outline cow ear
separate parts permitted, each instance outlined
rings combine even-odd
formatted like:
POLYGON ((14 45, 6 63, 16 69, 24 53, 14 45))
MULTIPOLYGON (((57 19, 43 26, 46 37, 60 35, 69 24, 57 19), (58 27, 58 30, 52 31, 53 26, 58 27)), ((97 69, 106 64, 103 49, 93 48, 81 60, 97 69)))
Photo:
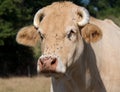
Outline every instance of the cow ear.
POLYGON ((82 36, 87 43, 94 42, 92 43, 99 41, 102 37, 102 30, 101 32, 100 28, 93 24, 86 24, 88 25, 84 25, 86 26, 82 28, 81 33, 82 36))
POLYGON ((39 34, 38 35, 37 31, 34 26, 29 26, 21 28, 17 34, 16 39, 16 41, 20 44, 33 47, 34 46, 35 46, 40 39, 39 34))

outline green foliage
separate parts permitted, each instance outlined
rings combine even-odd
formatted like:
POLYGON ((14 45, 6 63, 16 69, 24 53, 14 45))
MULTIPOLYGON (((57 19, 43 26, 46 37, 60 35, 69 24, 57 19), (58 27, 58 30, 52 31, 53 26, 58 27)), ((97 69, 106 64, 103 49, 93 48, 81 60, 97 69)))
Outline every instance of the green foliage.
POLYGON ((118 25, 120 26, 120 12, 117 11, 120 11, 120 8, 116 7, 114 8, 109 8, 105 10, 101 11, 98 13, 97 12, 97 17, 103 19, 108 18, 112 20, 118 25))
POLYGON ((120 9, 120 6, 119 8, 120 2, 120 0, 91 0, 91 1, 87 7, 89 11, 91 14, 92 15, 95 17, 102 19, 108 18, 113 20, 114 22, 120 26, 120 11, 119 13, 120 9))
MULTIPOLYGON (((41 4, 41 2, 37 0, 38 1, 30 0, 32 1, 26 0, 0 0, 0 45, 4 45, 5 43, 5 39, 10 37, 14 37, 19 29, 20 28, 26 25, 31 24, 32 24, 33 18, 34 15, 36 11, 42 7, 41 4)), ((15 43, 15 40, 14 41, 15 43)))
MULTIPOLYGON (((1 0, 0 11, 0 18, 1 16, 0 21, 0 39, 1 39, 3 43, 5 43, 4 41, 5 39, 10 37, 11 35, 11 37, 15 36, 15 35, 17 31, 16 31, 22 24, 21 22, 23 21, 21 20, 26 21, 30 19, 30 16, 26 14, 28 14, 31 10, 31 9, 28 10, 23 7, 21 8, 20 9, 21 5, 20 5, 22 2, 22 0, 1 0), (26 17, 25 15, 26 15, 27 15, 26 17), (24 15, 25 17, 24 19, 24 15)), ((1 46, 1 42, 0 44, 1 46)))
POLYGON ((33 53, 30 48, 22 46, 17 44, 15 39, 18 31, 21 27, 32 24, 33 18, 34 15, 36 11, 42 7, 40 4, 40 2, 32 0, 31 1, 27 0, 0 0, 0 77, 3 73, 3 75, 7 75, 9 73, 22 74, 26 74, 28 69, 26 68, 28 67, 32 69, 34 68, 35 70, 34 64, 36 67, 32 54, 33 56, 33 53), (31 67, 32 66, 34 67, 31 67))

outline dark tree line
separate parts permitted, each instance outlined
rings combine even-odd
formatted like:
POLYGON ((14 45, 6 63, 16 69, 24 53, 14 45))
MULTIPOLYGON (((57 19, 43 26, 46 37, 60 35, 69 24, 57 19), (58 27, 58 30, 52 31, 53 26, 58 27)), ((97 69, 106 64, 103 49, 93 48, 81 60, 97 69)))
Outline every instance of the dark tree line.
POLYGON ((32 0, 31 1, 27 0, 0 0, 0 76, 23 75, 32 75, 36 74, 36 61, 33 57, 33 53, 32 48, 27 47, 17 44, 15 40, 16 36, 17 33, 20 28, 27 25, 32 24, 32 20, 35 13, 38 9, 42 7, 40 3, 40 2, 32 0))
MULTIPOLYGON (((39 53, 40 51, 38 47, 38 49, 34 49, 29 47, 27 47, 17 44, 15 40, 17 32, 21 27, 26 26, 32 24, 33 19, 34 15, 37 11, 39 9, 56 1, 60 1, 60 0, 0 0, 0 76, 2 76, 25 75, 30 76, 36 74, 36 61, 37 57, 41 54, 39 53)), ((84 6, 91 12, 89 13, 96 17, 97 17, 102 19, 106 17, 113 19, 119 26, 120 24, 120 5, 120 0, 68 0, 80 5, 84 6)), ((65 1, 66 0, 62 0, 61 1, 65 1)))

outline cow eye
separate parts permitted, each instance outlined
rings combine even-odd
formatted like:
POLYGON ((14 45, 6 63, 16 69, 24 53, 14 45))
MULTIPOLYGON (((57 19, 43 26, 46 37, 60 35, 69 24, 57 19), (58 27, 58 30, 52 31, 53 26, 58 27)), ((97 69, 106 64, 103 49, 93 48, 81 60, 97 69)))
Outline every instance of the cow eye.
POLYGON ((67 37, 70 41, 71 40, 73 35, 74 35, 75 32, 71 29, 67 35, 67 37))
POLYGON ((42 41, 44 38, 44 36, 40 31, 38 32, 42 41))

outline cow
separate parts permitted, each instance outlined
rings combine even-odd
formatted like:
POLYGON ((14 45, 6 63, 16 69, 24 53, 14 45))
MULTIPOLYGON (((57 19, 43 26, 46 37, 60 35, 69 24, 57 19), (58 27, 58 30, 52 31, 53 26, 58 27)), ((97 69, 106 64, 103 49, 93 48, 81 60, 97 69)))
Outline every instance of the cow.
POLYGON ((41 47, 42 54, 39 58, 37 62, 37 70, 39 73, 51 78, 52 83, 51 84, 51 92, 120 92, 120 46, 119 48, 120 42, 120 29, 112 20, 108 19, 101 20, 93 17, 89 14, 88 10, 71 2, 67 1, 62 1, 64 2, 55 2, 52 4, 42 8, 35 14, 33 22, 33 25, 28 26, 21 28, 16 37, 17 42, 20 44, 32 47, 35 47, 38 43, 41 47))

